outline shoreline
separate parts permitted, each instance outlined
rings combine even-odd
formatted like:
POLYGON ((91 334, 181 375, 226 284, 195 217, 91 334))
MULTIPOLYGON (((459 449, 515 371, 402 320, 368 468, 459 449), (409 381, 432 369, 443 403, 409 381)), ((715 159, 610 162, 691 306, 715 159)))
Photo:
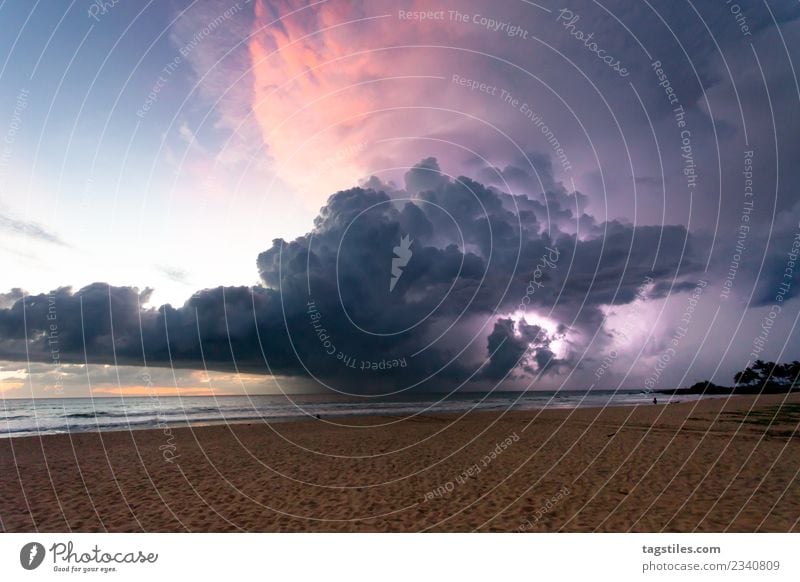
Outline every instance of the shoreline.
POLYGON ((800 438, 800 394, 723 397, 671 404, 501 412, 482 411, 465 415, 423 415, 408 422, 385 416, 352 417, 350 426, 299 421, 179 427, 167 432, 159 428, 5 438, 0 441, 0 518, 5 531, 613 531, 800 531, 800 438))
POLYGON ((793 394, 800 403, 800 393, 782 393, 778 394, 746 395, 709 395, 701 399, 653 404, 617 404, 602 406, 547 407, 505 411, 483 410, 450 411, 433 413, 424 412, 415 414, 411 417, 389 414, 355 413, 332 415, 318 419, 305 414, 294 417, 277 417, 262 421, 255 419, 219 420, 191 422, 175 422, 137 427, 116 427, 97 429, 56 432, 44 432, 37 434, 10 435, 0 432, 0 441, 14 439, 66 438, 83 434, 100 435, 109 433, 156 432, 181 430, 190 432, 207 428, 232 426, 251 427, 269 426, 273 424, 284 425, 319 423, 358 429, 387 426, 387 422, 371 425, 364 421, 393 419, 392 425, 396 422, 419 422, 434 421, 449 422, 458 421, 469 415, 474 420, 480 417, 490 420, 511 415, 537 417, 545 413, 569 414, 578 411, 598 414, 613 410, 647 409, 671 406, 689 406, 711 401, 725 400, 724 407, 733 406, 739 408, 748 404, 754 399, 771 397, 780 401, 782 396, 793 394), (336 422, 336 420, 355 419, 363 422, 355 425, 336 422))
MULTIPOLYGON (((256 425, 300 422, 305 423, 319 420, 314 413, 307 412, 291 416, 275 416, 261 419, 250 417, 227 419, 222 418, 184 421, 180 420, 157 422, 158 418, 135 425, 126 425, 121 423, 117 426, 78 428, 70 430, 19 431, 14 433, 0 431, 0 440, 94 433, 103 433, 174 429, 232 425, 256 425)), ((512 408, 519 403, 512 404, 507 410, 483 409, 477 406, 470 409, 458 410, 434 411, 424 410, 411 413, 396 414, 367 411, 328 413, 321 417, 323 421, 330 422, 342 421, 355 418, 388 417, 413 420, 420 417, 431 416, 450 418, 457 418, 464 415, 485 414, 537 414, 543 411, 600 410, 611 408, 630 408, 640 406, 651 406, 648 400, 640 403, 630 403, 616 402, 603 405, 588 404, 529 406, 522 408, 512 408)), ((662 403, 672 405, 743 396, 738 395, 710 394, 706 395, 666 395, 669 399, 685 396, 690 399, 662 403)), ((659 393, 647 393, 644 398, 663 396, 659 393)), ((621 392, 630 395, 643 393, 639 391, 621 392)), ((559 402, 551 397, 550 403, 559 402)))

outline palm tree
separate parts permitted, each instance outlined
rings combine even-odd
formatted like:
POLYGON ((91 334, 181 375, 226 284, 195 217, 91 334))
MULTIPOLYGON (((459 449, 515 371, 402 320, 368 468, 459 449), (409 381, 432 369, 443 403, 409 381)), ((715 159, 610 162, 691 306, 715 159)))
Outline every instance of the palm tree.
POLYGON ((756 360, 752 366, 752 370, 758 375, 756 379, 762 383, 767 381, 770 376, 773 369, 775 365, 774 362, 765 362, 762 360, 756 360))
POLYGON ((773 379, 778 383, 783 385, 790 384, 792 379, 791 374, 791 364, 776 364, 773 370, 772 375, 773 379))
POLYGON ((800 361, 796 360, 786 365, 788 369, 788 379, 790 386, 794 386, 800 382, 800 361))
POLYGON ((760 379, 760 375, 754 371, 752 367, 747 367, 746 369, 736 373, 734 376, 734 379, 737 384, 751 385, 754 382, 760 379))
POLYGON ((738 385, 751 387, 760 384, 763 388, 766 383, 791 388, 800 387, 800 361, 796 360, 790 363, 783 364, 772 362, 766 362, 762 360, 756 360, 752 365, 738 372, 733 376, 737 386, 738 385))

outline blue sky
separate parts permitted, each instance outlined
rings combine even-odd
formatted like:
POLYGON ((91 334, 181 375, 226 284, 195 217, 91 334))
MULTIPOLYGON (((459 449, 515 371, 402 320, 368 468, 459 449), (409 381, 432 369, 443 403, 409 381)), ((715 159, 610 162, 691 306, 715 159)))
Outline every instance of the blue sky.
MULTIPOLYGON (((2 118, 19 121, 2 175, 1 212, 11 220, 35 224, 58 238, 62 244, 2 232, 9 286, 46 290, 55 284, 80 286, 95 281, 156 287, 156 300, 182 302, 199 286, 215 284, 222 280, 246 284, 255 282, 252 264, 262 242, 250 238, 255 219, 252 208, 238 201, 262 194, 246 183, 235 195, 231 177, 202 159, 203 150, 213 151, 229 132, 217 128, 213 103, 200 94, 195 70, 186 58, 166 74, 164 68, 179 55, 173 24, 181 16, 175 3, 151 3, 145 8, 121 1, 93 20, 87 13, 86 3, 75 3, 70 11, 58 12, 41 3, 5 2, 0 21, 2 53, 8 57, 2 72, 2 118), (145 115, 138 115, 160 76, 166 81, 145 115), (203 268, 209 255, 218 257, 224 249, 226 259, 218 262, 213 275, 203 268), (200 134, 193 131, 203 119, 207 120, 200 134), (23 91, 23 109, 16 106, 23 91)), ((266 224, 278 235, 289 236, 303 227, 298 219, 292 224, 290 205, 280 217, 261 214, 259 224, 266 224)))

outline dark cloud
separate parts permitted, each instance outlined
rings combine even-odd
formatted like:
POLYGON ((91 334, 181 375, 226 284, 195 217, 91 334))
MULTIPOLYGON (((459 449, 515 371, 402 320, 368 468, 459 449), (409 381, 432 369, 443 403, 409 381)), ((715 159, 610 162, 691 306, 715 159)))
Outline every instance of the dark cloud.
POLYGON ((314 377, 338 389, 366 392, 460 382, 470 378, 494 380, 552 371, 569 361, 569 354, 557 358, 554 343, 572 329, 590 334, 602 321, 601 306, 630 303, 646 277, 652 278, 657 294, 695 269, 690 236, 683 227, 639 227, 619 222, 598 223, 584 212, 583 196, 552 182, 554 188, 535 197, 530 182, 526 194, 512 195, 466 177, 448 178, 439 171, 436 159, 428 158, 407 172, 405 190, 372 179, 364 186, 335 193, 317 215, 312 231, 291 241, 277 240, 258 256, 257 265, 264 286, 207 288, 193 295, 183 306, 146 307, 151 291, 96 283, 75 291, 65 288, 23 299, 9 296, 0 312, 0 358, 49 361, 55 348, 63 361, 192 367, 314 377), (392 266, 402 239, 407 238, 412 254, 401 268, 397 284, 391 289, 392 266), (536 320, 542 317, 555 322, 557 331, 536 320))
POLYGON ((14 288, 7 293, 0 293, 0 308, 8 308, 10 307, 24 296, 24 291, 19 288, 14 288))
MULTIPOLYGON (((756 307, 780 304, 798 296, 800 292, 800 270, 797 266, 800 259, 800 202, 794 206, 778 213, 770 229, 750 229, 737 275, 750 288, 743 294, 747 297, 752 290, 751 305, 756 307)), ((735 242, 737 238, 729 239, 723 249, 728 254, 726 263, 719 261, 719 268, 726 268, 718 274, 721 277, 727 276, 736 247, 731 251, 731 241, 735 242)))
POLYGON ((517 322, 509 318, 501 318, 495 322, 493 330, 488 339, 488 361, 482 371, 485 378, 496 381, 506 379, 516 368, 521 372, 531 375, 537 372, 543 373, 563 363, 549 347, 554 338, 549 335, 545 329, 537 325, 530 325, 523 319, 517 322))
POLYGON ((502 168, 494 167, 486 167, 480 160, 475 160, 474 165, 482 166, 478 176, 483 182, 497 186, 501 189, 520 192, 532 192, 551 191, 555 189, 556 184, 553 178, 553 172, 552 163, 548 155, 537 152, 530 152, 513 160, 502 168))

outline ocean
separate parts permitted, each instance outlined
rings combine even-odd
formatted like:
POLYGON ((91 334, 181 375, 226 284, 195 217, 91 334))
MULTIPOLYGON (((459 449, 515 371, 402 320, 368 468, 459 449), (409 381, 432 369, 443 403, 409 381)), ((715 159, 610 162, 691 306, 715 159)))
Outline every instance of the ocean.
MULTIPOLYGON (((255 422, 270 422, 309 419, 319 416, 324 419, 346 422, 346 418, 359 415, 381 415, 401 418, 420 414, 459 413, 474 411, 519 411, 541 409, 642 405, 651 404, 654 394, 641 391, 615 391, 593 390, 589 391, 458 393, 450 395, 428 393, 394 398, 350 398, 338 396, 308 395, 199 396, 185 397, 174 396, 22 399, 3 399, 0 408, 0 438, 7 437, 76 432, 145 429, 155 427, 255 422)), ((697 400, 698 396, 676 396, 656 395, 660 403, 697 400)))

